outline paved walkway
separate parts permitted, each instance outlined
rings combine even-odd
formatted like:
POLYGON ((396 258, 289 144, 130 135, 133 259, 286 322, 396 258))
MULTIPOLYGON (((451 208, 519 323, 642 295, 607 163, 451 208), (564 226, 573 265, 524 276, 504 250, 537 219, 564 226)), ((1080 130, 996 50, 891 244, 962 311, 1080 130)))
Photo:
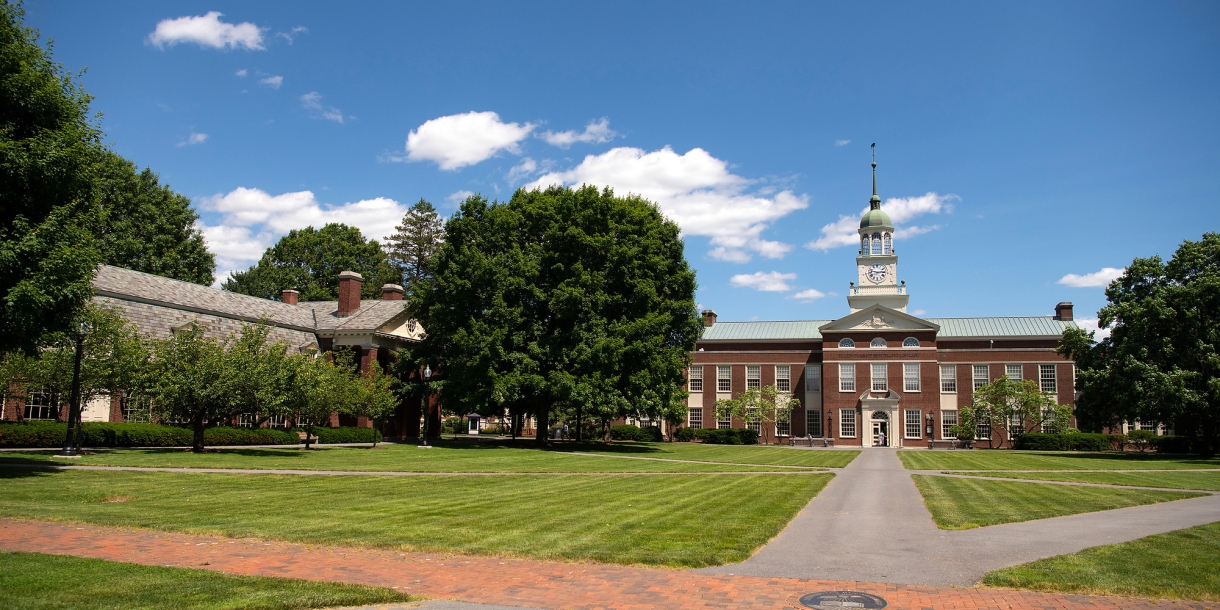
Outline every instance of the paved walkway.
POLYGON ((913 609, 1095 610, 1106 608, 1149 610, 1220 608, 1220 604, 1052 594, 995 589, 945 588, 864 582, 727 575, 591 564, 559 563, 292 544, 5 519, 0 519, 0 549, 63 554, 151 565, 199 568, 229 573, 298 578, 393 587, 412 594, 474 603, 567 610, 614 608, 628 610, 726 608, 746 610, 793 608, 802 594, 828 590, 856 590, 884 597, 894 610, 913 609))
POLYGON ((1135 507, 959 531, 938 530, 908 472, 902 466, 893 449, 866 449, 799 513, 776 538, 743 563, 704 569, 703 573, 915 583, 942 586, 968 586, 995 569, 1096 546, 1117 543, 1166 532, 1220 521, 1220 495, 1135 507))

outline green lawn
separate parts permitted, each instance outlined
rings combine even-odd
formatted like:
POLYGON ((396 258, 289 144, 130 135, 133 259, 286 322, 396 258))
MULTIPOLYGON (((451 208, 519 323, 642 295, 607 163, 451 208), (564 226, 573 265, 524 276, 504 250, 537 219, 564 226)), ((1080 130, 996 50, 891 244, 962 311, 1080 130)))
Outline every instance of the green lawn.
POLYGON ((929 475, 913 475, 912 477, 937 525, 942 529, 957 530, 1127 507, 1175 500, 1204 495, 1196 493, 1114 489, 958 478, 929 475))
POLYGON ((1208 525, 1156 535, 1124 543, 1091 548, 1077 553, 1049 558, 992 572, 983 578, 984 584, 1000 587, 1017 587, 1044 591, 1220 601, 1220 522, 1208 525))
MULTIPOLYGON (((792 470, 771 465, 815 467, 843 466, 859 453, 852 451, 805 451, 786 448, 743 446, 717 446, 680 443, 652 443, 561 445, 556 450, 542 451, 498 443, 449 443, 430 449, 421 449, 413 445, 383 444, 375 448, 336 447, 308 450, 291 448, 252 449, 240 448, 218 450, 200 454, 174 449, 150 449, 98 450, 70 463, 84 465, 324 470, 431 472, 687 472, 792 470), (704 464, 648 459, 620 459, 606 456, 642 457, 709 462, 704 464), (567 451, 574 451, 598 455, 573 455, 567 451), (736 464, 754 464, 758 466, 741 466, 736 464)), ((51 457, 51 452, 2 452, 0 463, 68 463, 51 457)))
POLYGON ((695 567, 742 561, 777 533, 834 475, 806 473, 783 475, 608 475, 460 477, 319 476, 8 470, 0 470, 0 515, 244 537, 415 550, 501 554, 546 559, 695 567))
POLYGON ((1195 490, 1220 491, 1220 472, 1196 472, 1186 471, 1164 472, 1076 472, 1070 471, 1048 472, 1032 472, 976 471, 955 473, 1028 480, 1064 481, 1144 487, 1154 487, 1195 490))
POLYGON ((917 470, 1107 470, 1220 468, 1220 458, 1205 459, 1180 456, 1163 456, 1155 454, 1113 453, 1046 453, 1006 450, 944 451, 916 451, 909 450, 897 452, 906 469, 917 470))
POLYGON ((389 589, 357 585, 314 582, 292 579, 227 575, 204 570, 145 566, 73 557, 0 551, 0 596, 6 609, 39 610, 66 609, 105 610, 159 609, 182 610, 256 609, 261 610, 319 608, 409 601, 408 596, 389 589))

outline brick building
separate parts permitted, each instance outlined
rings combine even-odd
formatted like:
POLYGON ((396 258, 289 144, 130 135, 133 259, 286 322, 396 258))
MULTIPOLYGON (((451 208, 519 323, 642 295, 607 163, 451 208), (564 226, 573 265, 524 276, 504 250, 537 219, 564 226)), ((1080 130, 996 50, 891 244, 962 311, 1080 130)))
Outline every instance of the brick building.
MULTIPOLYGON (((836 320, 720 322, 712 309, 703 311, 705 330, 698 343, 689 372, 688 426, 699 428, 760 426, 756 422, 716 421, 714 406, 717 399, 734 398, 748 388, 773 385, 799 399, 803 406, 773 432, 782 439, 787 436, 826 438, 842 445, 924 446, 953 442, 948 428, 958 423, 958 408, 970 404, 974 388, 1001 377, 1036 380, 1059 404, 1074 405, 1074 364, 1054 352, 1064 330, 1075 325, 1071 303, 1058 303, 1052 316, 949 318, 922 318, 906 313, 909 296, 904 282, 897 279, 898 258, 893 241, 894 229, 877 193, 875 162, 870 208, 860 220, 860 249, 856 258, 857 278, 848 291, 849 314, 836 320)), ((1008 438, 1002 422, 978 426, 977 439, 1008 438)))

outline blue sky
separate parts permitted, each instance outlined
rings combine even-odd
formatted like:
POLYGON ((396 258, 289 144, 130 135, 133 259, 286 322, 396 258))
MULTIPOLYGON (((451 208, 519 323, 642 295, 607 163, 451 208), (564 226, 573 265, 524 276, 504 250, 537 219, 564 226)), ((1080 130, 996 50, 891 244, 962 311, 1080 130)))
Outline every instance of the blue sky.
POLYGON ((194 200, 222 271, 246 267, 288 229, 337 219, 380 239, 412 202, 425 197, 448 214, 465 191, 505 200, 519 186, 590 181, 649 196, 684 227, 688 259, 698 272, 700 305, 717 309, 721 320, 834 318, 845 314, 847 283, 855 279, 853 227, 870 194, 868 144, 877 141, 880 192, 898 227, 899 274, 912 292, 910 310, 932 316, 1047 315, 1058 301, 1075 301, 1078 317, 1092 317, 1105 300, 1098 278, 1139 256, 1170 255, 1179 243, 1220 227, 1216 179, 1220 176, 1220 5, 1213 3, 756 3, 752 6, 706 3, 386 3, 380 6, 327 3, 217 2, 100 3, 28 1, 27 22, 55 40, 56 59, 83 76, 112 146, 194 200))

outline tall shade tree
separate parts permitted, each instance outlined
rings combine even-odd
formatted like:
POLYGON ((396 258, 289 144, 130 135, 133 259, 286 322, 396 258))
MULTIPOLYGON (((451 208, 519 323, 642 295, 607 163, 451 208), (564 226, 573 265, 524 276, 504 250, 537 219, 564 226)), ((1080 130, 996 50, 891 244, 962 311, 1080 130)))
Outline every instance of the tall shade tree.
POLYGON ((1075 328, 1067 331, 1059 351, 1075 360, 1078 367, 1077 388, 1082 394, 1076 406, 1081 423, 1090 427, 1115 426, 1123 421, 1160 422, 1172 427, 1176 434, 1193 437, 1196 450, 1210 457, 1220 448, 1220 278, 1220 233, 1208 232, 1197 242, 1185 241, 1166 264, 1160 257, 1138 258, 1105 290, 1108 304, 1099 311, 1099 326, 1112 328, 1111 336, 1095 344, 1092 334, 1075 328))
POLYGON ((408 210, 394 234, 387 238, 386 249, 391 263, 398 269, 402 278, 401 282, 409 291, 413 291, 419 284, 432 276, 432 260, 439 248, 444 236, 444 223, 430 202, 421 199, 408 210))
POLYGON ((191 200, 161 184, 157 175, 147 168, 141 172, 133 163, 110 151, 101 154, 96 184, 96 192, 104 219, 96 227, 102 263, 209 286, 214 282, 215 256, 207 250, 201 231, 195 226, 199 216, 191 207, 191 200))
POLYGON ((480 196, 469 197, 446 225, 444 241, 436 257, 434 278, 412 296, 412 303, 428 333, 415 352, 437 366, 443 404, 458 412, 530 414, 537 418, 538 442, 543 442, 556 404, 597 412, 635 413, 658 417, 685 393, 683 370, 703 328, 694 305, 695 275, 686 262, 677 225, 663 216, 656 205, 635 196, 615 197, 612 191, 587 186, 577 189, 553 187, 543 191, 518 190, 507 204, 492 204, 480 196))
POLYGON ((94 165, 101 148, 99 128, 89 113, 90 96, 62 66, 52 61, 51 48, 39 45, 37 32, 23 25, 23 10, 5 0, 0 3, 0 353, 19 349, 31 355, 43 334, 70 329, 93 293, 91 279, 100 258, 90 229, 101 219, 92 192, 94 165))
POLYGON ((226 290, 267 299, 279 299, 283 289, 292 289, 300 291, 300 299, 306 301, 337 300, 339 273, 345 270, 358 271, 364 278, 362 297, 373 298, 379 296, 382 285, 401 281, 378 242, 365 239, 358 228, 338 223, 330 223, 316 230, 312 227, 291 231, 265 252, 259 262, 244 272, 236 272, 221 285, 226 290))

